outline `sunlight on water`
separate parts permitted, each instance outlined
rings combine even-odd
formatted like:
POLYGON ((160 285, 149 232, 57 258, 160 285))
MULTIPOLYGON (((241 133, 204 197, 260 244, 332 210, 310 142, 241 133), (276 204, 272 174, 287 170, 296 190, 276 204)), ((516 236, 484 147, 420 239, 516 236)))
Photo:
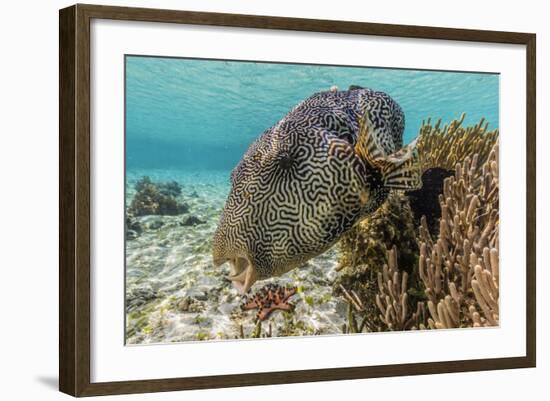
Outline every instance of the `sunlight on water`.
POLYGON ((296 104, 316 92, 327 90, 334 84, 343 90, 354 84, 386 92, 400 104, 406 116, 405 143, 415 137, 423 120, 429 117, 442 119, 444 123, 459 117, 462 112, 468 113, 464 125, 477 123, 484 116, 492 128, 498 128, 499 75, 483 74, 326 66, 144 57, 128 56, 126 67, 126 108, 127 160, 129 167, 180 167, 188 169, 230 169, 234 167, 250 143, 265 130, 277 122, 296 104))

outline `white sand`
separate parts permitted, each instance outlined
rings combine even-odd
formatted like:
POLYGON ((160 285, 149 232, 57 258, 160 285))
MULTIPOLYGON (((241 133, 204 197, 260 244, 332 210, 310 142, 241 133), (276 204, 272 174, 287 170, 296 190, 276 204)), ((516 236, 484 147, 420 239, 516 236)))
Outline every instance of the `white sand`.
MULTIPOLYGON (((229 172, 195 173, 156 170, 152 171, 133 171, 128 174, 127 199, 132 199, 134 181, 146 174, 154 181, 176 181, 183 186, 181 199, 190 205, 189 213, 178 216, 147 216, 138 218, 142 226, 147 227, 136 239, 127 241, 126 270, 127 320, 127 344, 135 344, 175 342, 214 339, 232 339, 240 336, 241 324, 246 337, 250 336, 256 326, 255 311, 242 312, 239 307, 243 299, 224 277, 230 273, 227 264, 215 269, 212 263, 210 243, 229 189, 229 172), (194 215, 206 223, 194 226, 183 226, 179 223, 189 215, 194 215)), ((337 253, 332 249, 307 263, 303 268, 296 269, 278 278, 257 282, 250 291, 255 292, 269 282, 299 287, 299 293, 291 298, 296 307, 292 314, 276 311, 262 323, 262 330, 265 334, 271 324, 272 336, 339 334, 345 320, 347 304, 341 299, 332 296, 332 285, 336 275, 337 253)))

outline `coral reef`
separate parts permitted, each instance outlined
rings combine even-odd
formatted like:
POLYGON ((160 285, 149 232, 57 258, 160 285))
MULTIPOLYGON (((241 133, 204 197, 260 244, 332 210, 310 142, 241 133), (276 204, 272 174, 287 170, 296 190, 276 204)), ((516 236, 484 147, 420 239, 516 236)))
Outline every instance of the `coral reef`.
POLYGON ((466 157, 470 157, 474 154, 478 154, 478 162, 481 164, 485 163, 493 146, 497 141, 499 133, 498 129, 492 130, 488 130, 488 123, 484 123, 484 118, 475 126, 463 128, 462 124, 465 118, 465 113, 458 120, 454 120, 448 125, 441 127, 441 120, 438 120, 433 127, 430 119, 423 123, 418 134, 417 148, 422 170, 422 172, 434 167, 450 170, 454 170, 457 163, 461 163, 466 157))
POLYGON ((411 314, 408 290, 408 272, 399 270, 397 260, 397 250, 395 246, 388 253, 388 264, 384 265, 382 272, 378 272, 378 286, 379 292, 376 296, 376 303, 381 313, 380 319, 389 330, 402 330, 424 328, 425 314, 424 302, 417 302, 415 310, 411 314))
POLYGON ((419 242, 420 251, 419 264, 419 274, 424 285, 431 317, 428 321, 431 328, 442 328, 498 325, 498 301, 499 297, 498 284, 498 236, 499 220, 498 197, 499 184, 498 175, 498 145, 495 144, 485 163, 480 167, 478 154, 457 164, 455 176, 445 180, 444 191, 440 198, 442 213, 438 238, 434 241, 423 219, 420 229, 419 242))
POLYGON ((491 326, 499 324, 499 289, 498 236, 499 220, 498 197, 499 186, 498 173, 498 131, 487 131, 487 125, 482 127, 483 120, 476 127, 460 128, 464 116, 458 121, 454 121, 447 127, 423 125, 419 141, 425 174, 430 173, 435 182, 430 184, 428 189, 437 192, 437 205, 419 205, 423 202, 434 202, 434 194, 416 193, 411 203, 417 202, 416 211, 421 216, 415 243, 404 247, 401 238, 384 238, 383 232, 399 231, 406 240, 410 237, 408 229, 415 221, 403 195, 393 195, 372 219, 365 220, 343 239, 341 247, 344 277, 338 280, 339 288, 334 291, 343 296, 348 304, 348 322, 341 330, 345 332, 421 329, 491 326), (396 196, 402 199, 404 213, 392 206, 396 196), (450 176, 446 171, 451 167, 453 172, 450 176), (428 221, 427 212, 433 213, 428 221), (376 286, 372 285, 376 276, 376 286))
POLYGON ((416 262, 417 256, 416 234, 413 215, 406 197, 399 193, 392 193, 384 204, 372 215, 357 225, 341 239, 340 245, 339 275, 336 280, 333 288, 336 295, 345 295, 344 289, 351 293, 356 293, 358 298, 364 300, 363 310, 360 312, 369 316, 369 321, 373 327, 380 324, 378 309, 375 302, 375 296, 377 292, 377 276, 386 262, 386 251, 396 244, 404 267, 410 271, 416 262))
POLYGON ((273 311, 277 310, 288 311, 292 311, 294 307, 288 300, 297 293, 297 287, 291 287, 281 286, 274 284, 270 284, 261 289, 252 296, 246 298, 245 302, 241 305, 241 309, 244 311, 257 309, 258 311, 256 316, 259 321, 263 321, 267 319, 273 311))
POLYGON ((465 118, 465 113, 458 120, 454 120, 448 125, 442 127, 439 119, 433 127, 430 119, 423 123, 418 134, 417 148, 422 172, 423 187, 416 191, 412 191, 407 194, 415 217, 415 222, 417 226, 422 216, 426 217, 428 226, 432 232, 437 232, 441 210, 439 206, 438 197, 442 192, 443 180, 454 174, 456 163, 463 163, 466 158, 476 154, 480 165, 486 162, 493 145, 497 142, 499 133, 497 129, 488 131, 488 123, 484 123, 484 119, 474 126, 463 128, 462 124, 465 118))
POLYGON ((455 176, 445 179, 443 194, 439 197, 442 212, 438 237, 434 240, 428 229, 425 217, 421 222, 418 241, 420 250, 418 266, 421 288, 428 302, 419 301, 414 308, 415 312, 411 314, 408 300, 409 286, 407 272, 398 272, 395 247, 388 255, 389 263, 384 268, 383 274, 379 274, 379 293, 377 297, 377 305, 381 313, 381 319, 388 330, 398 330, 420 328, 442 329, 447 328, 491 326, 499 325, 499 285, 498 232, 499 221, 498 202, 498 145, 495 144, 485 163, 481 167, 477 155, 465 158, 463 164, 457 163, 455 176))
POLYGON ((148 177, 142 177, 135 185, 136 192, 132 200, 128 209, 128 213, 134 216, 157 215, 176 215, 188 212, 189 208, 187 204, 179 202, 177 198, 181 193, 181 187, 176 181, 165 183, 155 183, 148 177))
POLYGON ((418 300, 417 294, 409 288, 409 274, 405 271, 400 270, 397 263, 397 249, 395 245, 387 254, 387 262, 377 274, 378 292, 375 297, 377 319, 373 319, 373 314, 365 305, 366 300, 361 299, 355 291, 349 291, 341 287, 344 297, 348 303, 348 323, 342 327, 342 333, 360 333, 364 331, 370 332, 421 329, 426 328, 426 311, 424 302, 418 300), (360 317, 361 321, 359 325, 356 315, 360 317))

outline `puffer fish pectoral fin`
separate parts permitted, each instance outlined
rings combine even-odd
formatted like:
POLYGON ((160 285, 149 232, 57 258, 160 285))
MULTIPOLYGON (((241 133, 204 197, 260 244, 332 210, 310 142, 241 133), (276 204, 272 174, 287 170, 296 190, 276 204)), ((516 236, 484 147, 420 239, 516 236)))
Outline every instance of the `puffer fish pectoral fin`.
POLYGON ((383 178, 384 186, 391 189, 409 191, 420 189, 422 187, 421 172, 417 148, 416 150, 416 140, 400 150, 382 160, 378 160, 378 166, 381 170, 383 178))
POLYGON ((359 132, 355 149, 356 154, 362 159, 372 165, 376 167, 379 161, 385 159, 387 155, 378 140, 375 130, 370 121, 368 111, 359 122, 359 132))
POLYGON ((390 155, 386 154, 383 148, 377 138, 379 136, 374 133, 375 129, 371 125, 367 112, 359 125, 359 134, 355 150, 357 155, 372 166, 379 169, 381 171, 383 182, 385 187, 392 189, 408 191, 418 189, 422 186, 420 166, 416 144, 416 140, 401 149, 390 155))

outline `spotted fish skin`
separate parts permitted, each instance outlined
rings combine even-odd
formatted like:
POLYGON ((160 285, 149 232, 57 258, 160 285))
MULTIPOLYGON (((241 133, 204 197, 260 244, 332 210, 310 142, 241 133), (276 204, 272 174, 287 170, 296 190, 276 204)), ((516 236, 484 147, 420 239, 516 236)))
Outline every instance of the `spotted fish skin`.
POLYGON ((301 265, 311 258, 325 251, 356 223, 379 207, 388 196, 390 189, 385 186, 380 169, 374 164, 357 155, 356 148, 363 125, 368 124, 373 146, 380 155, 392 154, 401 149, 405 120, 401 107, 386 93, 364 88, 355 88, 350 90, 319 92, 300 103, 275 125, 263 132, 249 148, 231 174, 232 187, 213 240, 213 258, 216 266, 230 260, 234 284, 239 284, 239 289, 245 291, 257 280, 279 275, 301 265))

